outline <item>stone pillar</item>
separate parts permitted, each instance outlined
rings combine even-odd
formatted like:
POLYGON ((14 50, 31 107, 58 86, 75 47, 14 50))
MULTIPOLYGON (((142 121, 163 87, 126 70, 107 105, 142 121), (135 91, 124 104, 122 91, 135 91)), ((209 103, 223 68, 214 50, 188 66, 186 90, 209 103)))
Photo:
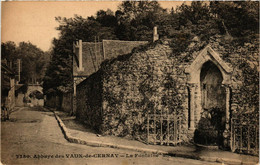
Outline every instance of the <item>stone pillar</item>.
POLYGON ((230 87, 229 86, 225 86, 226 96, 226 121, 225 130, 229 130, 229 126, 230 114, 230 87))
POLYGON ((195 130, 195 126, 194 121, 195 121, 194 119, 195 103, 195 99, 194 101, 195 97, 195 84, 189 84, 190 100, 190 105, 189 109, 190 107, 190 113, 189 111, 190 115, 190 125, 189 130, 193 131, 195 130))
POLYGON ((226 105, 225 114, 226 114, 225 118, 226 116, 225 120, 226 118, 225 125, 225 129, 223 134, 224 140, 224 146, 225 148, 229 148, 230 146, 230 139, 231 141, 230 136, 231 134, 229 124, 230 124, 229 119, 230 121, 230 87, 227 85, 222 85, 225 87, 226 97, 226 105))
POLYGON ((194 111, 194 115, 195 115, 194 119, 195 121, 195 125, 198 124, 199 121, 201 117, 202 107, 201 92, 200 85, 199 83, 195 83, 194 88, 195 86, 195 90, 194 95, 195 96, 194 101, 195 106, 194 111))
POLYGON ((77 86, 75 78, 73 78, 73 96, 76 96, 76 86, 77 86))

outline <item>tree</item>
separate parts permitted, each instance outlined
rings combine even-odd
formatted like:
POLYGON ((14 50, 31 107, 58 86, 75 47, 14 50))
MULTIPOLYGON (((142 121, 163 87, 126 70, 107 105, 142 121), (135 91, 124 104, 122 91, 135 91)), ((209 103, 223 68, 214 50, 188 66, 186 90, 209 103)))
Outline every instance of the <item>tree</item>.
POLYGON ((195 35, 203 41, 208 41, 210 37, 219 34, 223 35, 229 33, 234 37, 249 38, 254 34, 258 34, 259 12, 258 10, 259 2, 213 2, 209 3, 201 2, 192 2, 191 5, 183 4, 175 9, 168 11, 162 8, 157 1, 124 1, 118 6, 118 10, 114 13, 108 9, 107 11, 101 10, 97 11, 96 15, 86 18, 76 15, 72 18, 65 18, 57 17, 56 20, 60 24, 57 30, 61 32, 59 38, 53 40, 53 48, 51 53, 52 59, 46 73, 44 84, 44 91, 48 93, 53 92, 66 92, 72 89, 72 68, 73 46, 73 42, 80 40, 94 42, 95 38, 100 40, 105 39, 136 40, 141 40, 152 41, 153 27, 158 25, 158 32, 161 38, 166 37, 172 39, 174 51, 178 55, 181 51, 185 51, 190 41, 195 35))
POLYGON ((16 55, 16 51, 17 47, 15 43, 11 41, 9 41, 5 43, 1 43, 1 59, 4 60, 2 59, 7 59, 8 61, 12 61, 16 59, 17 58, 16 55))
POLYGON ((178 21, 178 26, 176 30, 184 31, 185 28, 187 32, 193 34, 190 36, 198 36, 203 40, 208 40, 210 36, 212 36, 216 34, 220 34, 219 27, 218 23, 214 16, 211 13, 210 6, 206 3, 198 1, 199 2, 192 2, 191 5, 187 5, 184 3, 176 9, 176 18, 178 21))
POLYGON ((48 62, 48 53, 44 52, 36 46, 32 44, 29 42, 20 42, 18 46, 13 42, 9 41, 5 43, 2 43, 1 46, 2 60, 6 59, 10 62, 11 62, 13 67, 18 67, 14 65, 17 63, 17 59, 21 59, 21 70, 22 70, 21 74, 21 78, 20 82, 25 84, 32 83, 41 82, 44 75, 45 68, 48 62))
POLYGON ((211 13, 215 15, 218 20, 224 23, 227 29, 232 36, 246 39, 250 39, 250 37, 254 36, 259 33, 259 2, 255 1, 256 2, 250 1, 236 2, 230 1, 232 2, 212 2, 210 3, 211 13))
POLYGON ((166 10, 160 7, 159 3, 156 1, 125 1, 120 5, 119 5, 118 9, 116 12, 116 17, 118 21, 118 26, 116 32, 118 38, 122 40, 145 40, 152 41, 152 38, 153 28, 155 25, 159 25, 161 19, 164 14, 166 14, 166 10))
POLYGON ((49 94, 53 95, 62 93, 63 92, 67 92, 72 89, 72 83, 73 85, 72 77, 72 48, 73 44, 66 43, 66 40, 62 40, 54 39, 53 42, 54 47, 51 53, 52 56, 51 61, 47 69, 44 79, 43 87, 43 91, 45 94, 49 94), (69 49, 70 45, 71 49, 69 49), (66 48, 67 45, 68 48, 66 48))
POLYGON ((57 29, 60 33, 60 37, 53 40, 53 47, 51 53, 52 58, 44 79, 44 93, 53 95, 67 92, 71 91, 73 86, 72 73, 73 43, 78 40, 93 42, 99 39, 99 41, 103 39, 117 39, 115 34, 116 20, 111 10, 103 11, 105 10, 100 10, 95 17, 93 16, 87 18, 83 18, 82 16, 75 15, 74 18, 66 18, 56 17, 56 21, 58 21, 60 25, 57 29))
POLYGON ((45 54, 42 50, 38 48, 34 45, 29 42, 20 42, 16 52, 17 52, 17 57, 21 59, 22 61, 21 84, 22 83, 32 83, 41 82, 44 75, 44 74, 42 71, 47 62, 46 60, 45 62, 45 54))

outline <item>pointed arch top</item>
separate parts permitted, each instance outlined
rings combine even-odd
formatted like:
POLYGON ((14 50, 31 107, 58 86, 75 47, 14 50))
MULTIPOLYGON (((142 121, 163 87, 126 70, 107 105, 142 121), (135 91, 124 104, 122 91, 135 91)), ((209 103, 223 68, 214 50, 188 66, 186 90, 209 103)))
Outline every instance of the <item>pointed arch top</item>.
POLYGON ((229 84, 230 82, 230 75, 232 71, 232 67, 231 69, 221 58, 219 54, 210 47, 210 45, 207 45, 198 55, 192 63, 192 64, 185 69, 185 71, 189 76, 189 83, 198 83, 201 69, 204 63, 208 62, 206 61, 210 61, 212 62, 218 67, 221 72, 223 77, 223 81, 222 84, 229 84))

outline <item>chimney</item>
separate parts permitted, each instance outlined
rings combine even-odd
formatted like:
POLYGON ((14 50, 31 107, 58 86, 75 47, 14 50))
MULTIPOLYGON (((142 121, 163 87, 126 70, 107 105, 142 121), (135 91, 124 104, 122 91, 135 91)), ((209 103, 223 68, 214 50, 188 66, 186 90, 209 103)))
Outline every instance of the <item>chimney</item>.
POLYGON ((159 35, 157 33, 157 29, 156 25, 153 29, 153 42, 157 41, 159 39, 159 35))
POLYGON ((78 43, 79 51, 79 57, 78 55, 79 61, 79 71, 83 71, 83 67, 82 60, 83 62, 82 51, 82 40, 79 40, 79 45, 78 43))

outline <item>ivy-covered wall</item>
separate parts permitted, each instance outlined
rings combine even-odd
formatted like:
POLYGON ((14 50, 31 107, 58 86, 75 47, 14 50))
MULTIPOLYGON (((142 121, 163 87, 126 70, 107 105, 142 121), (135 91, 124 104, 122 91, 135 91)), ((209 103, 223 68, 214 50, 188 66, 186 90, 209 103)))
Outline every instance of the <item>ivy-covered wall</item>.
POLYGON ((221 58, 229 64, 233 70, 232 73, 232 80, 230 85, 231 91, 231 98, 230 102, 232 115, 234 116, 241 113, 247 113, 257 111, 256 113, 258 114, 259 108, 259 39, 252 39, 250 43, 238 44, 234 41, 230 41, 220 40, 218 38, 214 38, 211 43, 213 49, 219 52, 221 58))
POLYGON ((182 116, 182 132, 184 136, 187 132, 188 120, 188 91, 185 84, 186 78, 184 71, 179 70, 180 65, 172 57, 172 50, 168 41, 164 41, 164 43, 153 44, 147 47, 143 47, 131 54, 123 56, 103 64, 102 69, 103 73, 103 117, 102 132, 105 134, 120 136, 129 136, 141 140, 147 140, 147 118, 148 114, 178 114, 182 116))
POLYGON ((61 95, 62 99, 61 104, 61 109, 66 112, 69 113, 71 113, 72 105, 72 101, 73 93, 71 92, 67 92, 69 93, 63 93, 62 97, 61 95))
MULTIPOLYGON (((211 37, 210 42, 203 42, 196 38, 190 42, 186 49, 177 53, 173 51, 171 40, 158 41, 147 46, 143 46, 134 50, 132 54, 123 55, 113 59, 103 62, 99 71, 77 86, 77 118, 96 129, 105 135, 111 135, 134 138, 144 142, 147 138, 147 118, 148 114, 174 114, 181 115, 181 138, 184 142, 190 138, 189 133, 189 101, 188 78, 185 70, 194 60, 203 48, 209 44, 220 56, 232 69, 230 89, 231 89, 230 108, 230 116, 247 111, 258 111, 258 90, 258 76, 259 70, 258 61, 259 41, 257 40, 241 45, 235 45, 236 41, 227 41, 221 36, 211 37)), ((201 117, 201 113, 195 113, 194 118, 196 125, 201 117)))
POLYGON ((102 92, 102 85, 101 74, 100 70, 89 77, 78 85, 77 84, 76 99, 77 106, 76 113, 76 118, 80 121, 85 124, 89 127, 99 132, 102 122, 102 92))

